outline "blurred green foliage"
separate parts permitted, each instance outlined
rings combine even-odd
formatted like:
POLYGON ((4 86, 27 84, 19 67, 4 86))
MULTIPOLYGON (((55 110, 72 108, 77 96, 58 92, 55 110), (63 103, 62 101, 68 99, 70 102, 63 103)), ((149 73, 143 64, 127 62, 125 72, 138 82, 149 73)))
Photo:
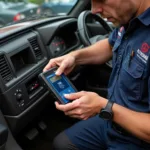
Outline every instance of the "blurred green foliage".
POLYGON ((30 2, 40 5, 45 1, 43 0, 27 0, 30 2))

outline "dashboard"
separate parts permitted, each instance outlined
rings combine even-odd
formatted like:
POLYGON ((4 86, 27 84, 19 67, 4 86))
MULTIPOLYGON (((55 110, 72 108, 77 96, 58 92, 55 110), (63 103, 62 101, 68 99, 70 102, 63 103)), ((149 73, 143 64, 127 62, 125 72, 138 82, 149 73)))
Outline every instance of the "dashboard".
POLYGON ((6 29, 0 37, 0 97, 0 106, 3 113, 13 133, 16 134, 39 112, 46 103, 46 101, 49 101, 50 97, 48 97, 49 91, 42 86, 38 78, 39 73, 41 73, 44 67, 48 62, 51 58, 59 56, 67 53, 78 48, 81 44, 78 36, 77 29, 77 20, 74 18, 65 18, 54 18, 47 21, 40 21, 35 23, 31 23, 23 25, 11 27, 11 29, 6 29), (6 35, 5 32, 9 32, 6 35))

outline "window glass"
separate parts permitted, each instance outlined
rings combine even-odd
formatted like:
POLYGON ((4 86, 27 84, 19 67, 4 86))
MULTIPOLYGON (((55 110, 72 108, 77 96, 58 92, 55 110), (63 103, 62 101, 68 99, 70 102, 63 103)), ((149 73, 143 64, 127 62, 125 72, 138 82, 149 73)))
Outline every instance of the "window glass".
POLYGON ((77 2, 77 0, 0 0, 0 28, 4 27, 4 26, 20 22, 24 22, 28 20, 32 19, 32 20, 36 18, 36 19, 44 16, 44 18, 56 16, 61 15, 68 15, 68 14, 77 2))

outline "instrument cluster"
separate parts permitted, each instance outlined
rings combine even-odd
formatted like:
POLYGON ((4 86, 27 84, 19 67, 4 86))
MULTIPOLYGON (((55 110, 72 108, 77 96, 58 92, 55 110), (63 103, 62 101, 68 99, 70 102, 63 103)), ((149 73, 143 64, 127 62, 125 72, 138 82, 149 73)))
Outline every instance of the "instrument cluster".
POLYGON ((51 42, 49 46, 49 50, 50 49, 53 56, 55 56, 57 54, 63 53, 67 48, 67 46, 65 40, 60 36, 55 36, 51 42))

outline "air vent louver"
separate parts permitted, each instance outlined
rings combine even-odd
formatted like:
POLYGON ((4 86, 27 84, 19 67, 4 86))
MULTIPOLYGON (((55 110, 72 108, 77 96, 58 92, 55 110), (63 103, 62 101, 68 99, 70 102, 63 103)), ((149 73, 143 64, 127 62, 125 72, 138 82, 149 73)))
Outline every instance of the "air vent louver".
POLYGON ((0 74, 3 80, 6 82, 10 81, 12 78, 12 74, 8 64, 4 55, 0 55, 0 74))
POLYGON ((29 41, 34 51, 35 55, 38 60, 42 59, 42 53, 39 45, 37 39, 37 37, 32 37, 34 38, 29 39, 29 41))

